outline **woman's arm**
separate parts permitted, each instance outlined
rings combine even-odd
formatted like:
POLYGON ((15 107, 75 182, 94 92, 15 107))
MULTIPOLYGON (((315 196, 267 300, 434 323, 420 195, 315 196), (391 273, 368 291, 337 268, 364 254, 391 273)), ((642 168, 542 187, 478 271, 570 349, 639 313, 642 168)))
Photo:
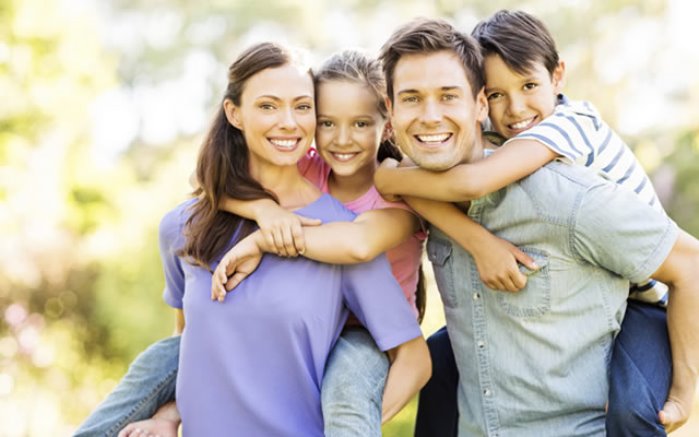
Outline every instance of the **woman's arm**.
POLYGON ((426 343, 423 337, 418 337, 388 351, 388 355, 391 362, 384 391, 382 407, 382 423, 386 422, 399 412, 428 381, 432 372, 432 364, 426 343))
POLYGON ((385 160, 375 173, 374 180, 378 191, 387 196, 411 196, 449 202, 457 202, 473 200, 500 189, 532 173, 558 156, 549 148, 534 140, 520 139, 510 141, 493 152, 490 156, 472 163, 461 164, 442 172, 434 172, 415 167, 404 167, 396 168, 390 160, 385 160))

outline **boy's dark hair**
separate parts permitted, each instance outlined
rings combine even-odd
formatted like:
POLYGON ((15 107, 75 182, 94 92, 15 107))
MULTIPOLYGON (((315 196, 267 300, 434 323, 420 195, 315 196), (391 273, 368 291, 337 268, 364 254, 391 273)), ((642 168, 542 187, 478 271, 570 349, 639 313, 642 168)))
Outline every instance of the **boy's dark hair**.
POLYGON ((482 56, 477 42, 469 35, 459 32, 449 23, 440 19, 432 19, 418 18, 397 29, 383 46, 380 51, 379 58, 382 63, 385 77, 388 97, 393 103, 394 95, 393 83, 395 67, 402 56, 413 54, 428 54, 444 50, 452 50, 461 61, 474 98, 484 86, 484 77, 482 69, 482 56))
POLYGON ((559 63, 559 58, 554 39, 542 21, 532 15, 522 11, 515 11, 501 10, 487 19, 480 22, 472 31, 472 35, 481 45, 484 57, 494 54, 499 55, 508 67, 520 74, 524 74, 532 69, 535 63, 541 62, 551 75, 559 63))

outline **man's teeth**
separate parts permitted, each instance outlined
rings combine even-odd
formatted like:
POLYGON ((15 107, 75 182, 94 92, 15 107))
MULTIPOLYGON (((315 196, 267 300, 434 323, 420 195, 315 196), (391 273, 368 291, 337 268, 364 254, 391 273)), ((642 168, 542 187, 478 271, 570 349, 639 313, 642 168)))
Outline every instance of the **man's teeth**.
POLYGON ((521 121, 510 125, 512 129, 522 129, 528 126, 534 119, 534 117, 521 121))
POLYGON ((423 135, 417 135, 417 137, 421 142, 428 143, 439 143, 444 141, 448 139, 449 138, 450 134, 446 133, 445 134, 423 135))
POLYGON ((291 148, 296 145, 297 141, 298 140, 292 139, 270 139, 271 143, 278 147, 285 148, 291 148))

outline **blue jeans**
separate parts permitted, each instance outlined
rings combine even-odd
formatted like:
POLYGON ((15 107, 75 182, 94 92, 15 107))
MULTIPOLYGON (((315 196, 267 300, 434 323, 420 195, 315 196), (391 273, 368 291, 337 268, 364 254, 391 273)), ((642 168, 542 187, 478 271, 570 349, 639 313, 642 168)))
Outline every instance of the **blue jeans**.
MULTIPOLYGON (((387 355, 379 350, 369 333, 363 327, 345 329, 328 358, 325 375, 322 385, 322 402, 326 436, 381 436, 382 396, 389 365, 387 355)), ((117 386, 76 431, 73 437, 104 436, 116 436, 121 429, 132 422, 149 418, 164 404, 174 400, 178 366, 180 336, 162 340, 152 345, 135 359, 127 373, 117 386)))
POLYGON ((390 363, 385 353, 379 350, 368 331, 360 327, 345 328, 331 352, 327 362, 321 390, 322 409, 324 420, 324 429, 326 437, 381 436, 382 397, 390 363))
POLYGON ((131 422, 142 420, 152 417, 159 407, 175 399, 175 391, 179 357, 180 337, 176 336, 165 339, 153 344, 136 358, 131 365, 127 373, 117 386, 81 425, 73 437, 116 436, 121 429, 131 422))
MULTIPOLYGON (((610 386, 608 412, 606 418, 606 433, 610 437, 655 436, 665 436, 666 432, 658 420, 658 413, 663 406, 669 391, 672 374, 672 365, 666 320, 666 311, 662 308, 629 299, 627 310, 620 332, 615 340, 610 367, 610 386)), ((458 432, 457 386, 459 377, 448 333, 444 326, 427 340, 433 363, 433 376, 420 393, 415 432, 415 437, 443 436, 447 437, 456 436, 458 432)))

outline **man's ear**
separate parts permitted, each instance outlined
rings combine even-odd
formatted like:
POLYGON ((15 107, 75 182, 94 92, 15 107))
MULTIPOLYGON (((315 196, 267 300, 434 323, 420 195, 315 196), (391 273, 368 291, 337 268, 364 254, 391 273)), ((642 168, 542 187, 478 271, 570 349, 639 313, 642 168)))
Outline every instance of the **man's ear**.
POLYGON ((487 98, 485 94, 485 88, 483 87, 478 93, 476 97, 476 103, 477 119, 482 125, 488 117, 488 111, 489 111, 487 98))
POLYGON ((562 90, 565 83, 565 63, 563 60, 559 60, 558 64, 552 73, 552 84, 556 95, 561 94, 562 90))
POLYGON ((390 119, 385 123, 381 139, 382 142, 393 139, 393 130, 390 119))
POLYGON ((225 99, 223 103, 223 108, 227 119, 229 123, 238 129, 242 131, 243 127, 242 122, 240 118, 240 112, 238 107, 229 99, 225 99))

